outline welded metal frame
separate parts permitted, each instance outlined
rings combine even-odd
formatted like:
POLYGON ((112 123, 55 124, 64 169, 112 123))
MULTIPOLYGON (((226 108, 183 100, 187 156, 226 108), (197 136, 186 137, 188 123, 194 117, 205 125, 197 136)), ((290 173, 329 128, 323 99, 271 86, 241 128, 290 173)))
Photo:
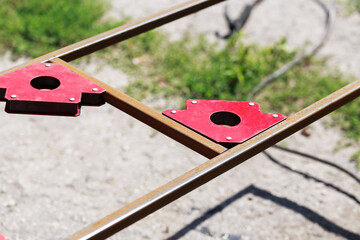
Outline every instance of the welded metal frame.
POLYGON ((0 73, 2 75, 38 62, 51 62, 60 64, 106 89, 104 100, 111 105, 148 125, 210 159, 206 162, 115 212, 73 235, 68 239, 105 239, 166 205, 257 154, 345 104, 360 96, 360 80, 353 82, 288 118, 274 127, 268 129, 249 140, 230 149, 215 143, 178 123, 164 116, 140 102, 85 73, 71 65, 68 62, 155 28, 213 5, 226 0, 193 0, 140 20, 114 29, 29 61, 19 66, 0 73))

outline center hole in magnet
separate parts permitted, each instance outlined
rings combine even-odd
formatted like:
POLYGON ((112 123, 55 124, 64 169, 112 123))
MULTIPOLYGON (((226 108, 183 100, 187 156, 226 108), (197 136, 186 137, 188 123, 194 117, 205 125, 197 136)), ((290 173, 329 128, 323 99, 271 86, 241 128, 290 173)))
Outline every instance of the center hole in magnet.
POLYGON ((231 112, 223 111, 219 111, 221 112, 216 112, 211 115, 210 118, 210 119, 214 124, 227 127, 232 127, 237 125, 241 122, 241 118, 237 115, 231 112))
POLYGON ((57 79, 53 77, 47 76, 39 76, 41 77, 37 77, 31 80, 31 86, 37 89, 42 90, 53 90, 59 87, 60 85, 60 81, 57 79))

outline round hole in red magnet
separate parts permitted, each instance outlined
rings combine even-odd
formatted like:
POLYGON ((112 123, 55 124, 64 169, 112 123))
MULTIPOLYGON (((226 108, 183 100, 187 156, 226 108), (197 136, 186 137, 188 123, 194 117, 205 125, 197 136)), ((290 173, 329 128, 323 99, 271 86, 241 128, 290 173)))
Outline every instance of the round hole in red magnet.
POLYGON ((31 83, 31 86, 39 90, 53 90, 59 87, 60 85, 60 81, 57 79, 53 77, 47 76, 40 76, 31 80, 30 85, 31 83))
POLYGON ((210 117, 210 119, 214 124, 226 127, 232 127, 237 125, 241 122, 241 118, 238 115, 231 112, 225 111, 214 112, 210 117))

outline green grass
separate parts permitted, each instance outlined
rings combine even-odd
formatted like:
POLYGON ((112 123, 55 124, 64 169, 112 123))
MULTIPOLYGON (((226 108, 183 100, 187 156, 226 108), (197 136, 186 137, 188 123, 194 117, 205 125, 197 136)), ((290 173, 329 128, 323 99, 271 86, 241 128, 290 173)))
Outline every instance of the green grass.
POLYGON ((351 157, 351 161, 352 161, 356 162, 358 170, 359 168, 360 170, 360 150, 358 150, 358 151, 354 153, 351 157))
MULTIPOLYGON (((250 91, 261 79, 264 76, 271 73, 283 63, 290 60, 294 57, 296 52, 286 51, 284 47, 286 42, 282 41, 270 47, 262 48, 254 44, 248 45, 243 44, 239 41, 242 37, 235 37, 230 40, 224 49, 218 50, 215 45, 208 43, 201 35, 198 39, 189 38, 176 42, 167 42, 166 47, 162 44, 163 51, 153 57, 152 65, 150 74, 155 77, 156 84, 151 83, 147 86, 152 93, 163 92, 168 96, 176 94, 186 98, 220 99, 235 100, 246 100, 250 91)), ((127 89, 131 90, 131 86, 127 89)))
POLYGON ((348 8, 349 14, 357 13, 356 12, 360 13, 360 1, 358 0, 341 0, 338 2, 342 5, 343 5, 348 8))
MULTIPOLYGON (((206 41, 203 37, 195 38, 188 38, 174 43, 163 39, 152 49, 151 61, 140 66, 133 65, 136 72, 137 81, 130 84, 126 89, 128 93, 136 97, 144 98, 152 94, 163 94, 168 97, 178 96, 184 99, 192 98, 230 100, 247 100, 250 92, 264 77, 272 73, 278 68, 292 59, 297 52, 287 50, 285 39, 271 46, 261 47, 255 44, 243 44, 241 33, 231 39, 224 48, 220 49, 206 41), (162 51, 155 51, 160 47, 162 51)), ((277 111, 286 114, 290 114, 299 110, 335 91, 350 81, 352 77, 346 77, 338 71, 326 67, 326 60, 307 59, 304 63, 292 69, 272 84, 268 85, 254 100, 260 103, 264 111, 277 111)), ((352 139, 360 140, 360 118, 358 108, 360 100, 355 100, 334 113, 333 118, 352 139)), ((127 57, 132 58, 146 56, 144 52, 127 57)))
MULTIPOLYGON (((184 100, 189 98, 231 100, 247 100, 250 92, 264 77, 272 73, 281 66, 294 58, 296 51, 287 49, 285 39, 281 39, 278 43, 266 47, 262 47, 255 44, 245 44, 241 33, 233 36, 222 49, 208 42, 203 36, 193 37, 187 36, 179 41, 171 42, 166 35, 157 31, 151 31, 99 52, 96 56, 106 59, 108 63, 132 75, 136 80, 127 87, 125 91, 136 98, 142 98, 161 94, 169 99, 176 97, 184 100)), ((122 23, 103 20, 103 16, 107 9, 107 4, 99 0, 67 0, 59 1, 45 0, 41 1, 31 0, 0 0, 1 7, 0 34, 0 47, 1 51, 9 50, 16 56, 36 57, 104 31, 122 23)), ((280 112, 288 115, 309 105, 345 85, 351 78, 343 75, 337 71, 326 67, 326 60, 307 59, 304 63, 292 69, 273 83, 264 88, 254 100, 260 103, 264 112, 280 112)), ((360 141, 360 122, 359 99, 339 109, 332 114, 333 121, 344 130, 349 137, 355 141, 360 141)), ((360 163, 360 155, 353 154, 360 163)))
POLYGON ((33 0, 0 0, 0 13, 1 17, 0 24, 0 46, 2 50, 9 50, 16 56, 22 55, 32 57, 37 57, 43 54, 57 49, 104 31, 113 27, 116 23, 108 21, 102 21, 101 18, 107 10, 107 4, 99 0, 63 0, 59 1, 49 0, 43 0, 39 1, 33 0))
POLYGON ((358 0, 349 0, 349 4, 351 8, 352 9, 360 13, 360 1, 358 0))
MULTIPOLYGON (((235 100, 247 100, 252 89, 266 76, 272 73, 281 66, 294 58, 296 52, 287 49, 284 38, 272 46, 262 47, 255 44, 245 44, 241 33, 230 39, 224 48, 219 49, 216 45, 210 43, 203 37, 193 38, 189 37, 176 42, 170 42, 163 35, 156 37, 149 34, 157 34, 155 32, 133 39, 139 45, 148 42, 147 36, 152 38, 151 46, 146 44, 149 51, 139 52, 126 56, 130 59, 139 57, 151 59, 143 64, 135 65, 130 62, 128 66, 132 66, 137 80, 127 86, 126 92, 133 96, 140 98, 161 94, 170 99, 175 97, 185 99, 193 98, 204 99, 235 100)), ((354 79, 326 66, 326 59, 316 59, 312 58, 306 60, 300 65, 292 69, 271 84, 265 87, 254 100, 260 103, 264 112, 280 112, 287 115, 298 111, 344 86, 354 79)), ((333 124, 339 127, 355 142, 359 143, 360 137, 360 99, 355 100, 331 114, 333 124)), ((360 164, 360 154, 354 154, 352 158, 360 164)))

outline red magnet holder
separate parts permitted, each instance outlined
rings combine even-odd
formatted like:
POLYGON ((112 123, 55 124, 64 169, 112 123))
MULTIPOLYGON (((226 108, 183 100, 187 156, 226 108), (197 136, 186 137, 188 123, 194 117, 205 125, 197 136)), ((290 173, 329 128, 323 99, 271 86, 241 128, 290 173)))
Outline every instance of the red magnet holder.
POLYGON ((95 84, 89 80, 75 73, 61 65, 53 63, 37 63, 26 67, 4 75, 0 77, 0 101, 6 101, 5 111, 9 113, 38 114, 70 116, 79 116, 81 105, 90 105, 99 106, 104 104, 103 94, 106 90, 95 84))
POLYGON ((11 240, 7 238, 1 234, 0 235, 0 240, 11 240))
POLYGON ((261 113, 259 104, 255 102, 233 101, 205 100, 199 100, 191 99, 186 102, 187 110, 172 110, 172 109, 164 111, 163 114, 215 141, 221 143, 241 143, 249 139, 270 127, 287 118, 283 115, 278 113, 261 113))

